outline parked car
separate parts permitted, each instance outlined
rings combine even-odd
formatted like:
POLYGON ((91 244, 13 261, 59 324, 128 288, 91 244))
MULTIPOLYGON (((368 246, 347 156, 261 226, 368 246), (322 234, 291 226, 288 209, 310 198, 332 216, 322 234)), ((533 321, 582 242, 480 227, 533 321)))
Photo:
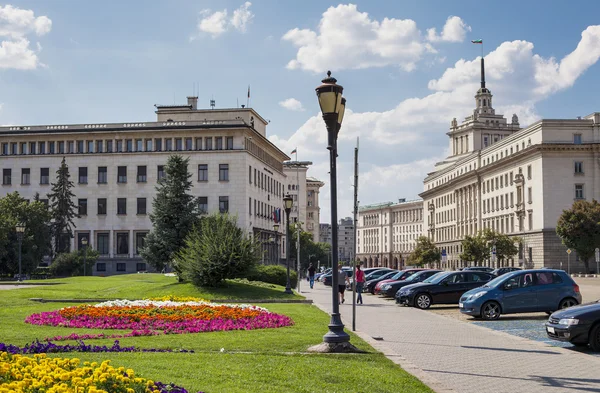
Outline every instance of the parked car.
POLYGON ((578 285, 563 270, 526 270, 509 273, 499 277, 480 287, 467 292, 460 298, 459 307, 461 313, 489 320, 498 319, 503 314, 533 312, 550 312, 579 304, 582 299, 578 285))
POLYGON ((412 269, 408 269, 402 270, 396 273, 392 276, 379 281, 375 286, 374 290, 374 294, 380 294, 380 289, 381 291, 382 286, 389 282, 396 281, 403 281, 407 279, 416 273, 427 269, 419 268, 414 268, 412 269))
POLYGON ((365 284, 363 288, 363 292, 368 292, 374 295, 375 287, 381 280, 390 278, 399 272, 395 270, 391 270, 389 271, 382 271, 380 275, 379 272, 375 272, 365 277, 365 284))
POLYGON ((398 291, 396 295, 397 301, 401 304, 417 307, 423 309, 427 309, 433 304, 457 304, 462 295, 469 290, 479 287, 495 278, 489 273, 478 271, 457 271, 440 273, 421 283, 417 283, 406 286, 398 291))
POLYGON ((493 269, 495 268, 487 267, 474 266, 471 266, 463 268, 462 267, 461 271, 481 271, 490 273, 495 270, 493 269))
MULTIPOLYGON (((330 286, 332 285, 332 274, 331 273, 321 276, 323 280, 322 280, 325 285, 330 286)), ((342 271, 344 271, 348 277, 352 277, 353 272, 352 271, 352 270, 346 267, 344 267, 343 266, 342 271)), ((340 283, 343 284, 345 283, 340 283)))
MULTIPOLYGON (((365 275, 365 279, 366 277, 366 276, 376 271, 380 270, 384 270, 388 271, 389 269, 387 268, 379 267, 376 267, 372 268, 368 268, 362 269, 365 275)), ((350 278, 350 284, 346 287, 352 288, 353 282, 353 278, 350 278)))
POLYGON ((550 316, 545 326, 548 337, 555 340, 569 342, 577 346, 585 346, 589 344, 592 350, 596 351, 600 351, 600 300, 593 303, 584 304, 557 311, 550 316))
POLYGON ((405 286, 421 282, 436 274, 442 272, 439 270, 422 270, 414 273, 407 278, 403 280, 389 281, 383 284, 379 290, 379 294, 385 297, 395 297, 395 296, 399 289, 405 286))
POLYGON ((510 272, 523 270, 521 268, 511 267, 501 267, 503 268, 498 268, 492 271, 491 273, 498 277, 510 272))

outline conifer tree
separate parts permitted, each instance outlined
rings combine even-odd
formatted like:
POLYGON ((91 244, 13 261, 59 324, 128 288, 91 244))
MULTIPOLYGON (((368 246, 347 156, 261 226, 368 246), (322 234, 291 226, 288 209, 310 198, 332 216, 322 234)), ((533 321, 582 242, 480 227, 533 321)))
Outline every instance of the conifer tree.
POLYGON ((57 175, 56 183, 52 183, 52 192, 48 195, 52 218, 52 233, 54 241, 54 251, 56 254, 69 251, 70 239, 73 238, 73 229, 75 225, 72 220, 79 217, 76 206, 73 200, 75 196, 71 190, 74 186, 73 182, 69 180, 70 176, 68 167, 65 158, 63 157, 61 164, 56 173, 57 175))
POLYGON ((191 175, 188 171, 189 159, 185 159, 179 155, 172 155, 168 158, 165 168, 166 177, 160 180, 156 188, 157 193, 153 201, 153 207, 150 217, 153 227, 152 231, 146 236, 145 245, 140 254, 146 262, 157 270, 160 271, 171 265, 171 263, 176 254, 185 244, 185 240, 197 221, 198 217, 197 200, 190 192, 192 186, 191 175))

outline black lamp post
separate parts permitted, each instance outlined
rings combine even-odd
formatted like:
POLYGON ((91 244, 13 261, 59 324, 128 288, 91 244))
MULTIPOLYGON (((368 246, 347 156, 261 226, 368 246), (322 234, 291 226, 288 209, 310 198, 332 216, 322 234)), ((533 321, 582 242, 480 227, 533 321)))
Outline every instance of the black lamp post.
POLYGON ((86 272, 87 254, 87 250, 88 240, 85 236, 84 238, 82 238, 81 242, 84 248, 84 264, 83 269, 84 267, 83 274, 85 276, 86 276, 86 272))
POLYGON ((287 272, 287 276, 286 287, 284 293, 289 294, 293 294, 292 289, 291 291, 290 274, 290 224, 289 217, 293 204, 293 198, 288 194, 283 198, 284 204, 284 208, 286 215, 286 240, 287 238, 286 247, 286 256, 287 272))
POLYGON ((22 282, 22 242, 26 226, 24 222, 19 222, 16 226, 16 230, 18 241, 19 248, 18 249, 18 266, 19 270, 18 275, 18 282, 22 282))
POLYGON ((273 229, 275 233, 275 264, 278 265, 279 265, 279 255, 280 257, 279 248, 279 238, 278 240, 279 232, 278 234, 279 229, 279 225, 278 223, 273 225, 273 229))
POLYGON ((337 80, 331 76, 331 72, 327 71, 327 78, 323 79, 321 85, 316 88, 316 92, 328 135, 328 144, 327 148, 330 152, 330 182, 332 237, 332 313, 328 332, 324 337, 324 342, 330 351, 351 351, 353 347, 349 344, 350 336, 345 332, 339 311, 338 285, 343 283, 338 283, 338 251, 337 186, 337 168, 336 164, 337 152, 337 139, 345 111, 346 99, 342 97, 343 87, 336 84, 337 80))

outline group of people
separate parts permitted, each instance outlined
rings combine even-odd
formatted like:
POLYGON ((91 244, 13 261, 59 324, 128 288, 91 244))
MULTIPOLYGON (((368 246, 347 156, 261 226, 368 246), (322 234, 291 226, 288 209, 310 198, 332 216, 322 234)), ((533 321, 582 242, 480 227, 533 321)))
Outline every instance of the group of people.
MULTIPOLYGON (((356 276, 354 281, 356 285, 357 298, 356 300, 357 304, 363 304, 362 293, 363 288, 365 283, 365 275, 361 268, 363 263, 359 263, 356 267, 356 276)), ((343 270, 341 265, 338 266, 338 283, 339 301, 341 305, 346 301, 344 296, 347 284, 350 284, 349 278, 346 272, 343 270)), ((311 262, 307 270, 310 287, 313 290, 314 285, 316 269, 311 262)))

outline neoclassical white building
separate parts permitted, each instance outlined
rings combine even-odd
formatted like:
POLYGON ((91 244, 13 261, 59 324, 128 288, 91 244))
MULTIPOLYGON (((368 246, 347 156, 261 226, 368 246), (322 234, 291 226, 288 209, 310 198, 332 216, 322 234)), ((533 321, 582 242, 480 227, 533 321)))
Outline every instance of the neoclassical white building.
POLYGON ((284 257, 285 237, 283 225, 276 234, 273 230, 273 211, 281 206, 287 183, 282 163, 290 158, 266 138, 266 122, 254 109, 244 108, 222 109, 197 109, 197 97, 189 97, 186 105, 156 106, 157 121, 142 122, 46 125, 29 125, 0 127, 0 166, 2 173, 0 197, 17 190, 24 198, 32 199, 37 192, 45 200, 64 156, 69 169, 80 216, 75 222, 75 237, 71 243, 71 249, 82 248, 82 239, 87 237, 90 246, 99 251, 101 256, 93 270, 96 275, 137 272, 148 268, 139 256, 139 250, 152 226, 149 218, 157 182, 164 174, 164 166, 170 154, 177 153, 189 159, 189 170, 193 184, 192 193, 199 198, 199 208, 209 213, 218 211, 236 214, 239 226, 260 237, 270 258, 284 257), (279 250, 267 243, 275 235, 279 240, 279 250))

